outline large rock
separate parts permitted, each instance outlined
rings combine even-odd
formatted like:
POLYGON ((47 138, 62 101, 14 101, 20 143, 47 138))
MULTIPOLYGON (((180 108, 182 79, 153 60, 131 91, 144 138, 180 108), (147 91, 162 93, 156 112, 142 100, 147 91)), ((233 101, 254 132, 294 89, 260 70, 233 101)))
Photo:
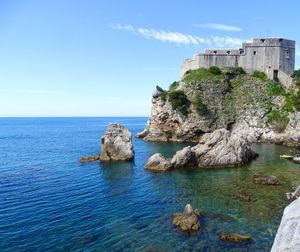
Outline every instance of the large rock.
POLYGON ((184 148, 183 149, 176 152, 176 153, 171 160, 171 164, 172 168, 191 167, 195 166, 197 161, 195 155, 195 154, 190 146, 184 148))
POLYGON ((296 252, 300 251, 300 198, 293 202, 285 208, 281 222, 279 227, 272 247, 271 252, 281 252, 283 251, 296 252))
POLYGON ((200 229, 200 225, 199 218, 200 214, 198 210, 197 209, 193 210, 192 206, 189 204, 188 203, 185 207, 184 211, 181 213, 175 213, 173 219, 173 224, 179 227, 181 230, 186 231, 197 231, 200 229))
POLYGON ((220 240, 225 241, 236 243, 245 243, 250 241, 251 240, 251 236, 246 235, 242 235, 233 233, 231 234, 221 234, 220 236, 220 240))
POLYGON ((110 124, 101 139, 101 152, 99 158, 99 159, 103 161, 114 160, 120 160, 129 161, 133 159, 134 157, 134 153, 132 141, 132 135, 129 130, 125 127, 119 124, 110 124))
POLYGON ((198 167, 226 167, 242 165, 250 161, 259 155, 250 149, 250 143, 242 136, 237 134, 233 134, 229 131, 225 129, 219 129, 212 133, 208 133, 203 136, 200 141, 199 144, 193 147, 192 150, 195 154, 197 161, 198 167))
POLYGON ((159 153, 155 153, 157 154, 153 154, 148 160, 145 166, 145 168, 152 171, 157 172, 168 171, 166 170, 170 169, 170 161, 168 160, 159 153))

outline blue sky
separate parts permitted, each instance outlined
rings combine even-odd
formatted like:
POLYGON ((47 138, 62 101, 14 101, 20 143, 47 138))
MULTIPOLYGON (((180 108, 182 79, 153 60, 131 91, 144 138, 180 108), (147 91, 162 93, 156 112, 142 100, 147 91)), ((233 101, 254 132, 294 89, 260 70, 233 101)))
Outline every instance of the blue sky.
MULTIPOLYGON (((300 47, 299 18, 300 2, 295 0, 282 3, 274 1, 165 1, 83 0, 0 0, 0 116, 149 116, 151 106, 151 95, 156 85, 166 88, 179 77, 179 68, 181 61, 208 47, 240 47, 242 41, 261 36, 289 38, 298 41, 300 47)), ((296 67, 300 67, 300 48, 297 48, 296 67)))

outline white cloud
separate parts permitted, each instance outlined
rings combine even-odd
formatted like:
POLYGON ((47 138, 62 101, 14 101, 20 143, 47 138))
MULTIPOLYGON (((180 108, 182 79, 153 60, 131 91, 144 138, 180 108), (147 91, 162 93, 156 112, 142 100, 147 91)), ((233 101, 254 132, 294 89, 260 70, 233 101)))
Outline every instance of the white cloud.
POLYGON ((218 36, 203 37, 177 32, 173 32, 161 30, 144 28, 136 28, 130 25, 117 24, 109 26, 115 29, 129 31, 141 36, 147 39, 152 39, 171 43, 189 45, 201 45, 201 44, 205 45, 221 47, 233 47, 240 46, 244 40, 234 37, 226 36, 222 37, 218 36))
POLYGON ((224 24, 208 23, 206 24, 204 24, 196 25, 196 27, 208 28, 211 29, 225 31, 231 31, 235 32, 242 31, 242 28, 236 26, 232 26, 224 24))

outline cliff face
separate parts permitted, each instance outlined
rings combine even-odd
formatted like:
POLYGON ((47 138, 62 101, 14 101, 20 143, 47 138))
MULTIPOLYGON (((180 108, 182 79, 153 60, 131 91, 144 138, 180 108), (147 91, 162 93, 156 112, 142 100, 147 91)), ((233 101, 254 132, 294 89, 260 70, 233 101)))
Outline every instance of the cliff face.
POLYGON ((217 129, 224 128, 234 132, 237 131, 244 134, 252 142, 269 142, 288 145, 300 146, 300 112, 298 112, 299 106, 299 93, 296 86, 293 90, 285 90, 280 83, 266 79, 265 76, 244 74, 240 69, 224 69, 216 73, 205 69, 189 71, 181 82, 175 82, 171 85, 170 90, 165 91, 158 87, 153 94, 151 115, 143 132, 139 133, 137 136, 150 141, 198 141, 204 133, 212 132, 217 129))

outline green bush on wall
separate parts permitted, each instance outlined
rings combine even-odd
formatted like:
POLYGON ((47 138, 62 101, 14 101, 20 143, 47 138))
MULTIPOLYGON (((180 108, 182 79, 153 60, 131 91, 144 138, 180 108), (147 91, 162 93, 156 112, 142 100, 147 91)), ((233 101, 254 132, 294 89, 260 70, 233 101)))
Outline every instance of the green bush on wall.
POLYGON ((222 71, 219 67, 215 66, 211 66, 208 70, 209 73, 215 75, 221 75, 222 73, 222 71))
POLYGON ((209 111, 207 107, 203 102, 201 94, 197 94, 195 97, 194 101, 193 99, 193 104, 196 109, 197 113, 201 116, 207 116, 209 113, 209 111))
POLYGON ((176 110, 180 111, 182 114, 186 115, 188 112, 189 101, 186 95, 182 90, 177 90, 179 91, 170 91, 168 94, 168 99, 171 104, 173 109, 176 110))

